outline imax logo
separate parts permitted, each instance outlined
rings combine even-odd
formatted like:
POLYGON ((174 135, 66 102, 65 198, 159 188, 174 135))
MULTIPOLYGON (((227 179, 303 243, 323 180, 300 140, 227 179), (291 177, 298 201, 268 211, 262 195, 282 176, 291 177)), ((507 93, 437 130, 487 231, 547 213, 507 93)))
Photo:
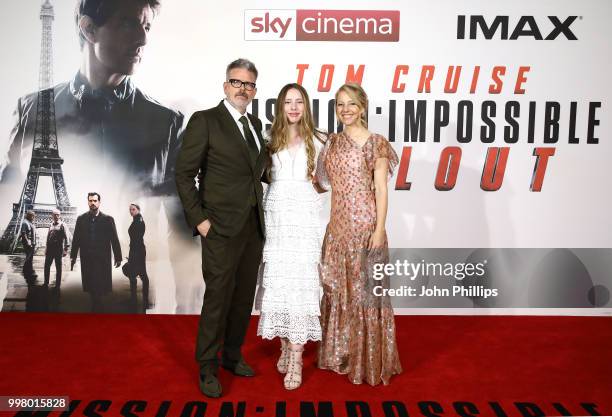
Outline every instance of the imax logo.
POLYGON ((296 41, 351 41, 394 42, 399 41, 399 11, 361 10, 245 10, 244 15, 245 40, 273 40, 296 41))
POLYGON ((491 20, 487 21, 483 15, 472 15, 466 18, 466 15, 459 15, 457 21, 457 39, 466 39, 466 20, 469 20, 469 39, 477 39, 479 31, 485 39, 493 39, 498 33, 499 39, 506 40, 515 40, 521 38, 531 38, 535 40, 555 40, 559 35, 563 35, 567 40, 577 40, 577 38, 570 28, 570 27, 579 16, 569 16, 563 20, 555 16, 548 16, 548 21, 543 24, 538 25, 534 16, 521 16, 519 20, 510 27, 510 16, 497 16, 491 20), (545 37, 542 36, 541 28, 545 29, 549 31, 545 37), (508 34, 510 29, 513 29, 509 37, 508 34))

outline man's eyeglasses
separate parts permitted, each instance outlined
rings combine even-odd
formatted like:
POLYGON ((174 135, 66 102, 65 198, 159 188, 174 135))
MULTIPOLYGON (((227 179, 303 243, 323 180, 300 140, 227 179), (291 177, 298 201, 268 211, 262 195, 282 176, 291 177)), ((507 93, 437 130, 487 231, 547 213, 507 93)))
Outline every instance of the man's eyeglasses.
POLYGON ((236 79, 230 79, 226 81, 231 84, 232 87, 237 88, 241 88, 243 85, 246 90, 252 91, 256 88, 256 84, 251 82, 247 82, 236 79))

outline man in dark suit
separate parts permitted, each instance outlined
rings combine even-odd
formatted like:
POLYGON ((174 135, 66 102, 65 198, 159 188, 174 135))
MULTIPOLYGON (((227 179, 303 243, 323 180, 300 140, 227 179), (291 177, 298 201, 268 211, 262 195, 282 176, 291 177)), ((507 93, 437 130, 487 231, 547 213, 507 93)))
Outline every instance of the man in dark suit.
POLYGON ((228 65, 223 86, 226 97, 217 107, 194 113, 188 122, 176 165, 176 184, 188 223, 201 238, 202 248, 202 269, 206 287, 197 338, 195 357, 200 366, 200 390, 209 397, 220 397, 222 388, 217 378, 218 355, 222 348, 221 366, 240 376, 251 376, 255 373, 240 354, 251 313, 264 240, 264 222, 261 180, 268 158, 261 132, 261 121, 245 111, 256 94, 257 69, 253 63, 245 59, 238 59, 228 65), (194 179, 199 174, 199 190, 194 179))
POLYGON ((60 218, 61 214, 60 210, 56 208, 52 210, 52 223, 48 229, 45 250, 44 277, 44 285, 48 287, 50 280, 50 269, 52 264, 55 263, 56 275, 55 289, 59 295, 62 275, 62 258, 67 256, 70 243, 70 232, 68 228, 60 218))
POLYGON ((81 273, 83 290, 89 293, 92 301, 92 311, 96 312, 102 310, 101 296, 112 291, 111 249, 114 256, 114 265, 117 269, 121 264, 122 253, 113 217, 103 213, 99 210, 101 199, 100 194, 91 191, 88 195, 89 211, 79 216, 76 222, 71 251, 71 266, 73 267, 80 249, 81 273))
POLYGON ((23 267, 23 273, 26 280, 34 279, 38 275, 34 272, 33 265, 33 258, 36 248, 37 241, 36 230, 34 223, 35 219, 35 212, 31 210, 28 210, 22 223, 20 237, 26 255, 23 267))

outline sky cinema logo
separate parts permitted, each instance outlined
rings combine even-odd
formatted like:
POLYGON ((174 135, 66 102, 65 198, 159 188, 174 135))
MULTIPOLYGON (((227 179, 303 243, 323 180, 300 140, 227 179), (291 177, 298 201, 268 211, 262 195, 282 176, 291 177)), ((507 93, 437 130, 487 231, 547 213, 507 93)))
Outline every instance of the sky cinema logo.
POLYGON ((252 9, 244 11, 245 40, 252 41, 264 40, 287 41, 349 41, 372 42, 399 42, 400 18, 400 12, 389 10, 256 10, 252 9))

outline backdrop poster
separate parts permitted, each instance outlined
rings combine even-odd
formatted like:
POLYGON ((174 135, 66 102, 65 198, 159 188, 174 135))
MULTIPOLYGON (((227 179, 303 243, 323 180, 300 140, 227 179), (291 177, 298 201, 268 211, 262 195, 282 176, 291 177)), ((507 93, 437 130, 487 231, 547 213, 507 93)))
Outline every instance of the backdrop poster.
MULTIPOLYGON (((173 163, 186 122, 194 111, 215 106, 222 97, 225 66, 237 57, 247 57, 258 66, 257 95, 250 109, 269 128, 278 91, 285 83, 298 82, 309 91, 318 128, 337 132, 333 96, 338 87, 347 81, 359 82, 369 94, 369 129, 387 137, 402 160, 390 184, 387 230, 395 269, 391 271, 396 289, 413 285, 415 294, 399 293, 392 298, 399 314, 406 308, 462 308, 467 313, 486 312, 488 308, 591 308, 602 314, 610 312, 612 226, 610 194, 602 188, 612 158, 609 69, 612 62, 609 52, 611 4, 605 0, 518 2, 485 1, 451 2, 382 1, 365 4, 348 1, 237 1, 231 5, 194 0, 164 2, 151 27, 140 65, 121 92, 97 102, 88 99, 77 74, 83 59, 74 20, 74 1, 55 0, 41 4, 37 1, 13 2, 4 8, 0 24, 3 92, 0 98, 1 193, 0 216, 4 250, 0 257, 0 306, 2 311, 90 311, 89 299, 83 289, 79 262, 72 271, 67 257, 63 258, 61 298, 43 286, 44 249, 53 208, 58 207, 71 232, 77 216, 87 211, 87 192, 100 194, 102 211, 113 218, 123 258, 129 253, 130 202, 140 205, 146 226, 147 268, 150 284, 148 313, 199 313, 204 290, 198 241, 193 239, 177 203, 172 177, 173 163), (38 213, 34 225, 39 246, 33 256, 34 280, 22 273, 26 256, 16 236, 21 232, 22 218, 29 208, 38 213), (35 144, 44 120, 51 121, 55 134, 42 150, 35 144), (481 274, 464 280, 468 264, 483 269, 481 274), (40 114, 45 100, 54 102, 54 115, 40 114), (447 296, 428 296, 435 286, 451 290, 447 296), (112 122, 113 112, 120 112, 119 123, 112 122), (422 270, 399 268, 407 263, 422 270), (47 84, 56 88, 38 93, 47 84), (127 99, 132 107, 121 111, 127 99)), ((142 281, 133 289, 120 268, 111 268, 112 292, 104 298, 106 312, 142 311, 142 281)), ((327 221, 329 204, 320 215, 327 221)))

